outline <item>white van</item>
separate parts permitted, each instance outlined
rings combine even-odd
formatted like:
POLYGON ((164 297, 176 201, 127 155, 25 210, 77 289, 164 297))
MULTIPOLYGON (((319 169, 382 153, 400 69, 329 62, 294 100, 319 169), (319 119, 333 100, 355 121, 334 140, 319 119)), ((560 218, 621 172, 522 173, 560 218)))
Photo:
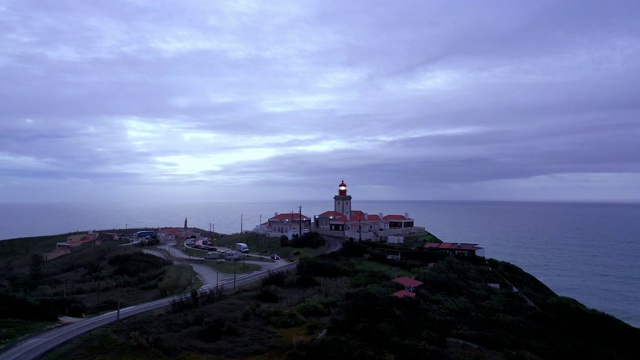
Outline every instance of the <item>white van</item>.
POLYGON ((236 243, 236 250, 240 252, 245 253, 249 252, 249 250, 248 246, 244 243, 236 243))

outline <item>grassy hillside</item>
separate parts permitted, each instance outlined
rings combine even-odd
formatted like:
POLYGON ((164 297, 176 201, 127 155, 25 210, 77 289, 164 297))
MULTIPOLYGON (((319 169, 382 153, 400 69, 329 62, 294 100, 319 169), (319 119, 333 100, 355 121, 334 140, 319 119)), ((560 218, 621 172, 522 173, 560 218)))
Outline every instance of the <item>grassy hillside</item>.
POLYGON ((192 268, 184 265, 177 266, 166 260, 142 253, 139 247, 124 247, 110 241, 100 245, 83 247, 70 254, 45 262, 39 254, 54 249, 57 242, 65 241, 70 234, 57 236, 29 238, 1 241, 0 248, 0 350, 23 336, 43 329, 57 322, 59 316, 64 315, 79 317, 116 309, 119 303, 124 306, 146 302, 169 295, 186 291, 194 274, 192 268))
POLYGON ((574 300, 558 296, 529 274, 510 264, 494 260, 446 257, 439 253, 421 250, 407 251, 402 261, 385 259, 377 245, 349 242, 340 253, 301 259, 296 272, 272 274, 260 284, 233 294, 216 294, 169 309, 126 320, 86 336, 45 357, 49 359, 94 359, 142 358, 167 359, 279 358, 294 359, 414 359, 418 358, 449 359, 636 359, 640 331, 610 316, 585 307, 574 300), (416 289, 414 298, 398 298, 390 295, 404 287, 392 280, 399 275, 410 275, 424 283, 416 289))

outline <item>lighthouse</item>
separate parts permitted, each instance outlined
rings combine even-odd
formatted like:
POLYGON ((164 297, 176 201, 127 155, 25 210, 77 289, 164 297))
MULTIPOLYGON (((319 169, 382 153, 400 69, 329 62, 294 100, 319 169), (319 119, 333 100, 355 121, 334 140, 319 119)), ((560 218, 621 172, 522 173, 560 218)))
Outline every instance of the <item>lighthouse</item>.
POLYGON ((338 195, 334 196, 334 211, 335 211, 344 215, 349 219, 351 215, 351 201, 352 197, 349 195, 347 195, 347 186, 342 179, 338 189, 338 195))

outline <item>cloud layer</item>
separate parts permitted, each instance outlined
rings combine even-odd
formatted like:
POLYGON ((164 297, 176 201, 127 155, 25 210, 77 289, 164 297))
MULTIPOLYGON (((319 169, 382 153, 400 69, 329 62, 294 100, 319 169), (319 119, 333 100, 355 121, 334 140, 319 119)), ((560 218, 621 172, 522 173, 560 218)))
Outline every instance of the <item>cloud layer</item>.
POLYGON ((14 0, 0 7, 0 201, 54 201, 67 199, 122 200, 160 195, 164 198, 226 200, 321 199, 331 196, 342 177, 362 199, 624 200, 640 200, 640 66, 640 7, 633 1, 518 2, 330 1, 120 1, 98 2, 14 0))

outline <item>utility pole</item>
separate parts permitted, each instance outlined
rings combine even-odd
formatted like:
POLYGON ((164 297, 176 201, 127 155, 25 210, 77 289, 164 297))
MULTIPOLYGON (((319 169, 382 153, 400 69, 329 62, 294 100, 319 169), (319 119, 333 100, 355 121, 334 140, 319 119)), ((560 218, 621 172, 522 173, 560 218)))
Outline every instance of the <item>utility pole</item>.
POLYGON ((301 206, 299 206, 299 238, 301 238, 302 226, 302 219, 301 206))
POLYGON ((118 321, 119 323, 120 315, 120 310, 122 297, 123 283, 123 279, 121 279, 120 294, 118 299, 117 308, 117 317, 116 321, 118 321))
POLYGON ((359 226, 359 241, 362 241, 362 234, 361 236, 362 232, 361 221, 360 219, 358 220, 359 226))
POLYGON ((232 260, 234 261, 234 283, 233 287, 235 290, 236 284, 236 271, 237 259, 232 260))
POLYGON ((241 220, 240 218, 241 222, 240 220, 241 230, 240 232, 242 235, 243 231, 243 216, 241 213, 241 220))

